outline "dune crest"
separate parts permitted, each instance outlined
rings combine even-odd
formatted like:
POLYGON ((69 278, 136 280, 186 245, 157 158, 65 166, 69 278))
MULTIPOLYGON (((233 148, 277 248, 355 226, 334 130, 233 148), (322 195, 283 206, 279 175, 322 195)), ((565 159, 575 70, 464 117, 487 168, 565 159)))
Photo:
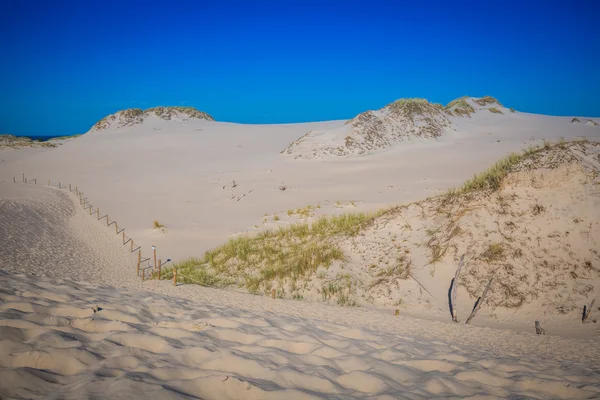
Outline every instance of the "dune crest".
POLYGON ((105 130, 114 130, 141 125, 146 121, 153 118, 168 121, 175 121, 202 120, 214 121, 213 117, 206 113, 198 110, 193 107, 170 106, 166 107, 160 106, 144 110, 137 108, 125 109, 109 115, 97 122, 88 132, 95 132, 105 130))

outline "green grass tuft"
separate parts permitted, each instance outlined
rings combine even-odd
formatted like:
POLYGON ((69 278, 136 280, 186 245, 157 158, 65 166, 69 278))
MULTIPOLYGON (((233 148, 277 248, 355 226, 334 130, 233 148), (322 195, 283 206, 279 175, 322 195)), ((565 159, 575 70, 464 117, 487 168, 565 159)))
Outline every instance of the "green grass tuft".
POLYGON ((254 235, 241 235, 231 239, 223 245, 206 252, 203 258, 191 258, 164 270, 163 275, 167 277, 172 276, 172 268, 176 268, 187 277, 189 282, 219 287, 224 287, 234 284, 254 293, 268 293, 274 281, 294 284, 298 280, 314 273, 321 267, 327 270, 334 262, 347 260, 343 251, 335 242, 335 238, 351 237, 356 235, 385 211, 379 211, 374 213, 353 213, 320 217, 312 223, 297 223, 271 230, 266 230, 254 235))

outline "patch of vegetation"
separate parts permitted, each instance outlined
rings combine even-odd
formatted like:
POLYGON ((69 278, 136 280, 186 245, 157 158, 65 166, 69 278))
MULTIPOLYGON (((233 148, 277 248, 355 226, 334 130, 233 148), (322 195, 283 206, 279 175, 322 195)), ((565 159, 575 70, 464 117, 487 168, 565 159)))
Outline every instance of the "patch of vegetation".
POLYGON ((412 120, 413 115, 422 115, 433 114, 437 112, 442 111, 444 107, 440 104, 428 102, 426 99, 418 98, 404 98, 395 101, 385 107, 394 113, 402 115, 412 120))
POLYGON ((181 270, 183 283, 212 282, 211 286, 223 287, 234 284, 254 293, 269 292, 274 281, 284 284, 291 284, 314 273, 320 268, 327 269, 336 261, 342 262, 346 260, 343 250, 336 243, 336 239, 355 236, 382 214, 384 210, 373 213, 352 213, 333 216, 324 216, 311 223, 298 223, 272 230, 266 230, 254 235, 241 235, 231 239, 223 245, 206 252, 203 258, 194 258, 184 261, 164 270, 163 275, 169 276, 173 267, 181 270))
POLYGON ((515 113, 516 112, 514 108, 509 108, 509 110, 511 113, 515 113))
POLYGON ((33 140, 29 137, 23 136, 17 136, 6 134, 2 134, 4 135, 0 135, 0 148, 11 148, 15 149, 25 147, 50 147, 48 148, 56 147, 56 145, 48 141, 43 141, 33 140))
POLYGON ((493 243, 488 246, 488 247, 485 252, 481 255, 482 259, 483 259, 488 262, 493 262, 498 261, 504 259, 504 249, 502 245, 498 243, 493 243))
POLYGON ((468 96, 464 96, 454 100, 448 103, 445 108, 446 112, 447 112, 453 115, 460 116, 468 116, 476 111, 472 107, 467 101, 468 96))
POLYGON ((498 101, 498 100, 493 97, 489 96, 484 96, 484 97, 477 99, 472 100, 479 105, 482 106, 484 106, 488 104, 496 104, 500 106, 502 106, 498 101))
MULTIPOLYGON (((307 218, 313 216, 315 207, 311 206, 313 205, 308 205, 308 206, 301 208, 288 210, 287 213, 288 216, 292 216, 296 215, 302 218, 307 218)), ((321 206, 317 206, 318 209, 321 206)))
POLYGON ((537 216, 538 215, 545 211, 545 207, 544 206, 539 204, 535 204, 532 209, 532 211, 533 215, 537 216))
POLYGON ((581 121, 577 118, 573 118, 571 121, 571 123, 581 123, 581 121))
POLYGON ((154 220, 153 225, 154 229, 164 229, 165 227, 165 225, 164 225, 157 220, 154 220))
POLYGON ((503 114, 502 111, 497 108, 493 107, 492 107, 488 109, 490 112, 498 114, 503 114))

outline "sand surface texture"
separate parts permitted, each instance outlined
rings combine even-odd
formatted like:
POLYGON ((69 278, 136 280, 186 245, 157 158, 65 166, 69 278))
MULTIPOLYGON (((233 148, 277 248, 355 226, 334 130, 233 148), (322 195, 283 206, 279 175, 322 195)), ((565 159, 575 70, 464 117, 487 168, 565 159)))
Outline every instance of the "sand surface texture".
MULTIPOLYGON (((597 398, 600 394, 598 374, 600 352, 596 342, 530 334, 517 334, 486 329, 420 321, 401 317, 377 316, 358 310, 347 312, 316 304, 310 305, 321 318, 295 317, 278 312, 248 311, 125 289, 117 291, 110 287, 5 274, 0 273, 0 396, 16 398, 187 398, 225 399, 336 398, 377 398, 381 399, 449 397, 495 397, 524 396, 532 398, 597 398), (329 320, 329 313, 339 316, 329 320)), ((275 300, 285 308, 293 308, 293 302, 275 300)))

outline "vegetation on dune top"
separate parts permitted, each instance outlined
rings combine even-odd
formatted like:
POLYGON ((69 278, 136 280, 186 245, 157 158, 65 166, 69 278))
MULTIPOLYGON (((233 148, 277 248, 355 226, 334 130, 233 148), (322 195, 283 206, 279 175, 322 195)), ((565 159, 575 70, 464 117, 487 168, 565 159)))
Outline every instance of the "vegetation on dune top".
POLYGON ((473 101, 481 106, 484 106, 490 104, 496 104, 500 106, 502 106, 502 105, 498 100, 493 97, 489 96, 484 96, 484 97, 477 99, 473 99, 473 101))
POLYGON ((498 114, 503 114, 503 112, 497 108, 493 107, 492 107, 488 109, 490 112, 498 114))
POLYGON ((393 112, 396 112, 404 114, 428 114, 439 111, 443 110, 443 105, 435 103, 430 103, 428 100, 420 98, 404 98, 395 101, 392 103, 387 105, 386 107, 393 112))
POLYGON ((449 113, 453 115, 462 116, 468 116, 476 111, 472 107, 467 101, 468 96, 464 96, 453 100, 446 105, 445 110, 449 113))
POLYGON ((558 147, 563 148, 574 143, 586 143, 586 140, 566 142, 562 140, 556 143, 553 143, 545 141, 543 146, 534 146, 519 153, 512 153, 497 162, 491 167, 483 172, 475 175, 464 183, 461 187, 449 190, 446 195, 453 197, 458 195, 470 193, 476 191, 495 191, 499 190, 504 179, 508 174, 516 170, 518 165, 530 157, 543 151, 558 147))

